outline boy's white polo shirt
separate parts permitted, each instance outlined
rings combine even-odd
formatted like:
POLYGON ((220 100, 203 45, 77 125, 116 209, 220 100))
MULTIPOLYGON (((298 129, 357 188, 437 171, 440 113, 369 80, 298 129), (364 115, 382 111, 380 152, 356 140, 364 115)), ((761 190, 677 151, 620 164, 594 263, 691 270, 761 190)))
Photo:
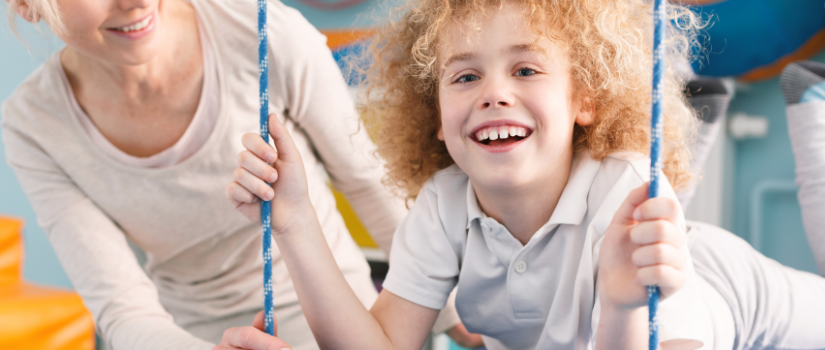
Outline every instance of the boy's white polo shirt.
MULTIPOLYGON (((390 269, 383 286, 390 292, 419 305, 434 309, 442 309, 452 289, 458 284, 456 306, 462 321, 469 331, 482 334, 487 349, 588 349, 593 347, 599 314, 597 284, 599 247, 605 230, 629 192, 649 179, 649 158, 636 154, 613 155, 601 161, 593 160, 587 152, 580 152, 574 159, 568 182, 549 221, 523 246, 505 227, 481 211, 468 176, 455 165, 438 172, 425 184, 409 214, 396 231, 390 257, 390 269)), ((697 297, 693 267, 689 262, 687 283, 684 288, 659 305, 660 341, 681 339, 701 341, 707 339, 709 315, 697 297)), ((662 175, 661 196, 676 199, 673 190, 662 175)), ((684 218, 679 225, 684 233, 684 218)))

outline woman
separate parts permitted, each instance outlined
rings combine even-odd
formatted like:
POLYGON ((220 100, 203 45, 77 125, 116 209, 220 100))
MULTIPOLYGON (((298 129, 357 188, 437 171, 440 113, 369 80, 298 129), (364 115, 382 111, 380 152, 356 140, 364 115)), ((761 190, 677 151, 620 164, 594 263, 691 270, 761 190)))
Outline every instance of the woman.
MULTIPOLYGON (((250 0, 10 0, 10 23, 16 14, 32 24, 44 20, 67 45, 24 81, 2 106, 2 130, 8 162, 13 168, 72 283, 92 313, 104 342, 112 349, 211 349, 229 327, 247 325, 262 308, 262 265, 259 226, 248 221, 225 200, 224 185, 232 178, 242 134, 258 130, 256 5, 250 0), (142 271, 127 244, 127 238, 148 254, 142 271)), ((323 165, 334 186, 343 192, 380 245, 387 250, 392 232, 405 213, 404 205, 387 193, 380 182, 382 172, 371 152, 373 146, 358 128, 357 117, 345 91, 346 85, 321 35, 297 11, 272 1, 269 12, 270 110, 277 114, 296 138, 307 165, 313 201, 338 264, 362 302, 370 306, 376 297, 366 262, 346 230, 328 186, 323 165)), ((296 349, 318 348, 303 316, 284 264, 276 250, 273 262, 275 312, 281 336, 296 349)))

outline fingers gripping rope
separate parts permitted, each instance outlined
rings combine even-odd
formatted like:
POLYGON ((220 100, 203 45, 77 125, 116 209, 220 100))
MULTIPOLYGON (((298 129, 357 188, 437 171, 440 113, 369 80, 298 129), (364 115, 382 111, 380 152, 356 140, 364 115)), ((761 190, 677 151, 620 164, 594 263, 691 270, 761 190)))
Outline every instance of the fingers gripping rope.
MULTIPOLYGON (((258 51, 260 95, 260 133, 265 142, 269 143, 268 120, 269 108, 268 83, 268 57, 267 42, 266 19, 267 0, 258 0, 258 51)), ((265 330, 269 335, 274 335, 272 270, 271 227, 271 208, 270 201, 262 201, 261 207, 263 250, 262 248, 264 273, 264 316, 265 330)))
MULTIPOLYGON (((659 186, 659 174, 662 167, 661 156, 661 147, 663 131, 662 114, 663 89, 662 80, 665 69, 665 49, 664 42, 666 21, 664 0, 654 0, 654 21, 653 66, 651 129, 651 149, 650 156, 651 162, 649 192, 649 198, 657 198, 659 186)), ((658 320, 656 315, 659 299, 659 288, 655 286, 648 286, 649 330, 649 350, 657 350, 659 341, 658 336, 658 320)))

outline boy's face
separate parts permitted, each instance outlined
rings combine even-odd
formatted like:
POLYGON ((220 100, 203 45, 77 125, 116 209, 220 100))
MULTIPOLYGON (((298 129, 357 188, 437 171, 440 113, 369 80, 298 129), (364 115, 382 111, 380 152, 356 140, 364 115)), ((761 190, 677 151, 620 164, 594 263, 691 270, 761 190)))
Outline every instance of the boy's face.
POLYGON ((593 115, 592 108, 582 107, 582 99, 574 90, 569 70, 570 66, 563 43, 538 36, 531 30, 520 6, 507 4, 501 11, 494 9, 489 17, 471 28, 465 23, 455 23, 445 36, 444 44, 439 52, 443 66, 439 83, 439 103, 442 125, 438 138, 444 141, 451 156, 460 168, 468 174, 477 190, 479 185, 490 191, 525 189, 556 177, 563 177, 566 183, 572 157, 572 138, 574 123, 589 124, 593 115))

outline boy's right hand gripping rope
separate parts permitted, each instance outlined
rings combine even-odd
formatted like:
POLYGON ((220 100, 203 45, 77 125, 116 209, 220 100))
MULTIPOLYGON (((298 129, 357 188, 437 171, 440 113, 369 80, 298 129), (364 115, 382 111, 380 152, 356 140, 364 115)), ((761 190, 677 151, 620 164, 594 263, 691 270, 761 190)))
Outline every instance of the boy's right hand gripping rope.
MULTIPOLYGON (((659 174, 662 167, 661 156, 661 141, 663 132, 662 119, 663 86, 662 81, 665 69, 665 47, 663 43, 666 32, 666 13, 664 0, 654 0, 654 31, 653 54, 653 64, 651 128, 651 147, 650 158, 651 162, 649 190, 649 198, 654 198, 658 195, 659 183, 659 174)), ((658 335, 658 322, 656 314, 659 300, 659 289, 656 285, 647 287, 649 315, 649 350, 657 350, 659 342, 658 335)))
MULTIPOLYGON (((258 47, 259 79, 260 105, 260 134, 266 143, 269 143, 268 122, 268 57, 267 42, 266 19, 267 0, 257 0, 258 12, 258 47)), ((273 299, 271 237, 271 208, 270 201, 261 201, 262 237, 262 248, 264 275, 263 277, 264 289, 264 320, 266 333, 274 336, 273 299)))

